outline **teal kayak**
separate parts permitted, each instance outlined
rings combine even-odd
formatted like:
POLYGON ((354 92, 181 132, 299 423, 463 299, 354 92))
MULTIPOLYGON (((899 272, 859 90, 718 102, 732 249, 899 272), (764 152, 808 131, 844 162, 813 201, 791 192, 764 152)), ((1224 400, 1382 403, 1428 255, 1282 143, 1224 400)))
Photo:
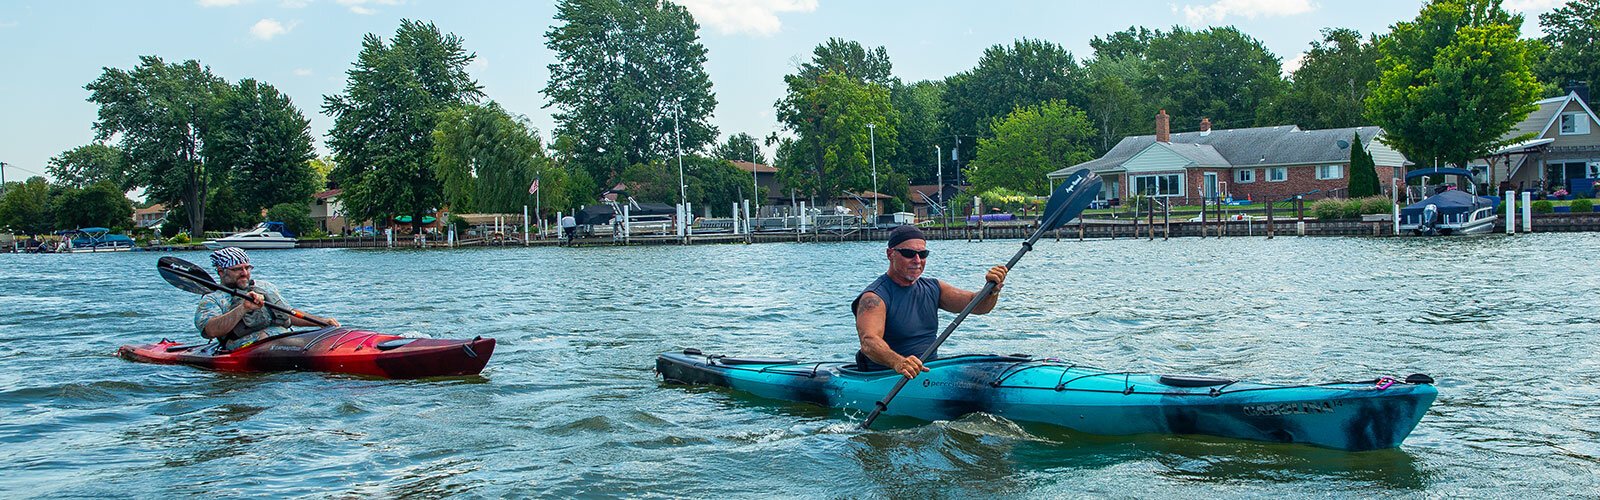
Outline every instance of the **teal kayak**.
MULTIPOLYGON (((1431 378, 1417 373, 1402 379, 1383 377, 1371 380, 1300 385, 1275 385, 1220 378, 1105 371, 1052 358, 1043 359, 1020 355, 959 355, 928 362, 929 371, 912 380, 887 407, 885 414, 928 420, 948 420, 979 411, 1017 421, 1056 425, 1085 433, 1107 435, 1161 434, 1214 436, 1280 443, 1299 443, 1342 450, 1359 451, 1398 447, 1416 426, 1438 395, 1431 378)), ((859 372, 849 363, 729 357, 690 350, 660 354, 655 369, 667 383, 727 387, 766 398, 814 403, 826 407, 870 411, 901 377, 892 371, 859 372)))

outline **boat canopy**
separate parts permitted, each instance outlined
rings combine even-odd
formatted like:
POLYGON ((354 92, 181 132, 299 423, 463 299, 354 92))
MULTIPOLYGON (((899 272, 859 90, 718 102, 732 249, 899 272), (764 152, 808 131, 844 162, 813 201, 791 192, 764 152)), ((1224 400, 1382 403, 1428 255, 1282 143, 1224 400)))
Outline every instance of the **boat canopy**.
POLYGON ((1450 215, 1469 212, 1478 208, 1498 206, 1499 200, 1491 197, 1476 196, 1461 190, 1448 190, 1407 206, 1401 209, 1402 215, 1410 215, 1419 214, 1430 204, 1435 205, 1440 215, 1450 215))
POLYGON ((1474 174, 1469 170, 1457 168, 1444 168, 1435 167, 1415 170, 1408 172, 1405 176, 1406 181, 1419 177, 1435 175, 1454 175, 1463 176, 1475 182, 1474 174))

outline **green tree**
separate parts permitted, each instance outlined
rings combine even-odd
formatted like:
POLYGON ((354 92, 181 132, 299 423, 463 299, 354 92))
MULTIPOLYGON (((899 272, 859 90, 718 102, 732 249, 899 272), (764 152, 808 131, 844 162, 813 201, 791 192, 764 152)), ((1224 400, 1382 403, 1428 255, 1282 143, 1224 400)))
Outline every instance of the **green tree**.
POLYGON ((909 85, 895 83, 890 86, 890 100, 895 111, 899 116, 899 142, 896 153, 890 160, 897 170, 908 175, 911 183, 930 184, 937 182, 939 161, 934 157, 936 153, 935 146, 941 144, 940 140, 949 128, 942 122, 944 81, 920 81, 909 85))
POLYGON ((329 185, 329 177, 336 164, 333 158, 329 157, 321 157, 311 160, 308 164, 314 174, 316 185, 319 190, 332 188, 329 185))
POLYGON ((266 210, 265 220, 283 222, 290 231, 300 236, 318 228, 316 221, 311 218, 308 205, 304 203, 289 202, 276 205, 266 210))
POLYGON ((1351 144, 1350 165, 1350 172, 1348 188, 1348 198, 1352 199, 1373 196, 1381 194, 1381 185, 1376 172, 1374 160, 1370 153, 1366 151, 1361 142, 1359 134, 1354 134, 1351 144))
POLYGON ((390 43, 375 34, 367 34, 342 95, 325 96, 323 110, 335 119, 329 142, 337 165, 330 175, 343 190, 341 198, 353 220, 385 220, 398 215, 411 215, 415 227, 445 201, 441 184, 431 167, 433 134, 440 112, 479 100, 484 94, 465 69, 476 56, 465 51, 461 37, 443 33, 433 24, 403 19, 390 43))
MULTIPOLYGON (((225 184, 216 190, 207 200, 207 227, 223 231, 235 231, 250 228, 261 221, 261 211, 249 212, 242 207, 231 185, 225 184)), ((195 235, 204 234, 190 232, 195 235)))
POLYGON ((685 8, 672 3, 653 0, 563 0, 557 4, 556 25, 546 33, 546 44, 559 62, 549 65, 551 76, 543 92, 555 109, 556 133, 570 138, 572 160, 605 188, 613 185, 627 166, 648 163, 674 156, 679 142, 684 152, 695 152, 714 142, 718 131, 709 121, 717 103, 705 68, 706 48, 697 40, 699 26, 685 8))
POLYGON ((99 182, 83 189, 68 188, 53 199, 55 221, 58 226, 78 228, 91 227, 104 227, 114 229, 124 229, 132 227, 133 204, 116 184, 108 180, 99 182))
POLYGON ((1096 60, 1121 60, 1130 59, 1143 60, 1152 39, 1160 35, 1160 31, 1153 31, 1143 27, 1131 26, 1125 30, 1108 34, 1103 38, 1098 36, 1091 38, 1090 45, 1094 49, 1096 60))
POLYGON ((1094 143, 1097 154, 1108 151, 1125 136, 1153 132, 1153 116, 1157 113, 1156 105, 1138 86, 1149 66, 1149 62, 1137 57, 1107 58, 1097 53, 1096 57, 1085 66, 1088 82, 1086 114, 1096 127, 1098 139, 1094 143))
POLYGON ((443 186, 446 200, 454 212, 519 213, 524 205, 534 207, 549 199, 551 206, 565 206, 565 172, 554 168, 535 130, 522 119, 514 118, 497 103, 491 102, 484 105, 465 106, 444 111, 434 132, 433 167, 443 186), (540 183, 539 204, 529 189, 536 178, 540 183))
POLYGON ((128 174, 125 161, 121 152, 115 147, 96 142, 65 151, 49 160, 47 170, 59 185, 74 188, 84 188, 104 180, 111 180, 124 189, 132 189, 131 178, 128 174))
POLYGON ((1377 64, 1378 54, 1375 35, 1364 38, 1357 30, 1329 28, 1323 30, 1323 40, 1312 42, 1312 48, 1305 55, 1301 65, 1293 74, 1287 92, 1276 102, 1275 123, 1294 124, 1307 129, 1341 128, 1368 125, 1365 116, 1365 100, 1372 82, 1376 81, 1378 75, 1377 64))
POLYGON ((1415 21, 1396 23, 1390 33, 1378 41, 1380 76, 1366 100, 1367 115, 1386 131, 1383 141, 1422 163, 1434 158, 1459 166, 1490 153, 1494 148, 1528 138, 1516 137, 1501 140, 1502 136, 1532 111, 1540 88, 1531 71, 1530 43, 1517 39, 1523 17, 1506 13, 1495 0, 1436 0, 1423 7, 1415 21))
POLYGON ((48 233, 55 225, 50 196, 51 186, 44 177, 34 176, 21 183, 13 182, 8 184, 3 197, 0 197, 0 226, 25 234, 33 235, 48 233))
POLYGON ((1046 174, 1055 170, 1093 159, 1095 151, 1091 143, 1096 131, 1084 112, 1062 100, 1052 100, 1042 104, 1019 108, 993 124, 992 138, 979 139, 978 157, 967 167, 967 176, 975 191, 982 192, 994 188, 1002 188, 1034 194, 1048 194, 1049 188, 1046 174))
MULTIPOLYGON (((807 195, 824 199, 840 195, 843 191, 869 189, 872 185, 871 149, 875 140, 878 156, 884 160, 897 154, 897 119, 890 103, 888 89, 881 85, 857 80, 838 72, 829 72, 821 75, 815 82, 791 87, 791 92, 779 105, 779 118, 799 136, 793 147, 792 156, 799 168, 780 168, 779 177, 784 184, 807 195), (875 125, 875 130, 869 130, 869 124, 875 125)), ((877 167, 880 179, 893 170, 887 161, 879 161, 877 167)))
POLYGON ((759 151, 757 138, 745 133, 739 133, 731 136, 723 143, 712 150, 711 157, 731 161, 753 161, 760 164, 768 164, 764 155, 759 151))
POLYGON ((1150 65, 1140 85, 1146 94, 1155 97, 1171 116, 1174 130, 1193 130, 1203 118, 1209 118, 1215 128, 1233 128, 1269 124, 1257 119, 1258 110, 1268 109, 1265 105, 1277 99, 1287 85, 1281 76, 1281 61, 1258 40, 1232 27, 1213 27, 1199 32, 1176 26, 1168 33, 1157 32, 1150 40, 1144 56, 1150 65))
MULTIPOLYGON (((728 160, 695 155, 684 157, 684 178, 687 201, 698 207, 710 207, 715 213, 731 209, 733 204, 752 197, 750 180, 746 173, 735 168, 728 160)), ((673 159, 654 162, 649 164, 635 164, 624 171, 623 179, 628 195, 641 202, 675 203, 679 199, 677 161, 673 159)))
POLYGON ((957 147, 970 146, 977 136, 987 137, 995 120, 1003 118, 1018 107, 1034 105, 1053 100, 1065 100, 1074 104, 1082 102, 1085 91, 1085 76, 1071 53, 1058 44, 1042 40, 1024 38, 1013 41, 1010 46, 994 45, 985 50, 976 67, 948 78, 944 95, 944 120, 952 133, 964 138, 957 147))
MULTIPOLYGON (((1549 83, 1559 86, 1571 81, 1588 81, 1593 89, 1600 90, 1600 0, 1570 0, 1562 7, 1539 16, 1539 23, 1546 35, 1542 39, 1551 49, 1544 54, 1544 63, 1537 66, 1541 75, 1549 83)), ((1591 107, 1596 101, 1591 93, 1591 107)))
POLYGON ((207 138, 208 161, 229 167, 231 185, 244 211, 258 212, 272 206, 285 203, 306 204, 320 188, 316 173, 309 164, 315 157, 308 121, 290 99, 272 86, 252 79, 244 79, 221 95, 207 138))
POLYGON ((124 152, 133 185, 145 187, 147 198, 184 207, 191 231, 197 234, 204 228, 206 200, 218 183, 226 180, 228 166, 209 162, 206 135, 212 126, 216 100, 228 90, 228 84, 194 60, 172 65, 155 56, 142 56, 139 65, 130 71, 105 67, 101 76, 85 87, 92 93, 88 100, 99 105, 98 116, 94 126, 97 141, 118 138, 118 148, 124 152))

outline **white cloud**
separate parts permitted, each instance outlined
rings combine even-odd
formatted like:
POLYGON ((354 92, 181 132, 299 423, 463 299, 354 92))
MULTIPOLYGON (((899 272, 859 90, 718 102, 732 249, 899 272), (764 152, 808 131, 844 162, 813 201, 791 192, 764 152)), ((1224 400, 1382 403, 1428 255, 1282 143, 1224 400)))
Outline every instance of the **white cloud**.
POLYGON ((485 56, 478 54, 468 66, 467 69, 475 76, 480 76, 489 68, 489 62, 485 56))
POLYGON ((371 7, 380 5, 387 6, 394 6, 402 4, 404 0, 337 0, 337 3, 347 7, 350 12, 361 15, 368 15, 375 14, 377 10, 371 7))
POLYGON ((1307 54, 1304 52, 1300 52, 1293 57, 1284 61, 1281 70, 1283 75, 1287 77, 1291 75, 1301 67, 1307 54))
POLYGON ((300 77, 305 77, 313 75, 312 70, 305 68, 297 68, 292 71, 293 75, 300 77))
POLYGON ((747 34, 761 36, 771 36, 781 31, 782 25, 777 14, 795 12, 806 13, 815 11, 817 7, 817 0, 679 0, 679 4, 684 6, 702 25, 716 29, 719 34, 747 34))
POLYGON ((1174 5, 1174 11, 1182 13, 1189 25, 1200 25, 1219 22, 1228 17, 1242 17, 1247 18, 1288 16, 1308 13, 1318 8, 1309 0, 1218 0, 1208 5, 1184 5, 1180 8, 1174 5))
POLYGON ((1541 12, 1555 9, 1566 3, 1565 0, 1506 0, 1502 5, 1505 10, 1512 12, 1541 12))
POLYGON ((241 4, 244 0, 198 0, 198 4, 202 7, 227 7, 241 4))
POLYGON ((286 26, 282 23, 274 19, 268 18, 260 20, 250 28, 250 34, 254 37, 261 40, 270 40, 276 37, 287 33, 292 30, 298 23, 294 22, 286 26))

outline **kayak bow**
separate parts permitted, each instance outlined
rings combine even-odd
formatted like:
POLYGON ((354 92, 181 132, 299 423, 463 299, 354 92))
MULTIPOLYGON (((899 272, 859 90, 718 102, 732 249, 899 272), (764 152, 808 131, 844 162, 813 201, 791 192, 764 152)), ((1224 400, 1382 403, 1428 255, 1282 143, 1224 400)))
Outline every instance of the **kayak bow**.
MULTIPOLYGON (((884 413, 926 420, 951 420, 973 412, 984 412, 1017 421, 1051 424, 1091 434, 1114 435, 1151 434, 1199 434, 1269 442, 1296 443, 1353 451, 1399 447, 1438 395, 1429 376, 1417 374, 1403 380, 1386 377, 1369 381, 1284 386, 1217 378, 1114 372, 1074 365, 1057 359, 1037 359, 1025 356, 959 355, 928 362, 929 371, 912 380, 884 413)), ((861 372, 848 363, 739 358, 710 355, 693 349, 659 355, 655 369, 668 383, 722 386, 773 399, 807 402, 829 407, 871 411, 876 400, 903 377, 892 371, 861 372)))
POLYGON ((164 364, 180 364, 227 372, 313 371, 362 375, 387 378, 413 378, 476 375, 485 367, 494 350, 496 340, 478 337, 468 340, 411 338, 344 327, 325 328, 281 334, 232 351, 216 351, 214 344, 184 345, 165 339, 155 344, 121 346, 117 352, 120 357, 133 361, 164 364))

